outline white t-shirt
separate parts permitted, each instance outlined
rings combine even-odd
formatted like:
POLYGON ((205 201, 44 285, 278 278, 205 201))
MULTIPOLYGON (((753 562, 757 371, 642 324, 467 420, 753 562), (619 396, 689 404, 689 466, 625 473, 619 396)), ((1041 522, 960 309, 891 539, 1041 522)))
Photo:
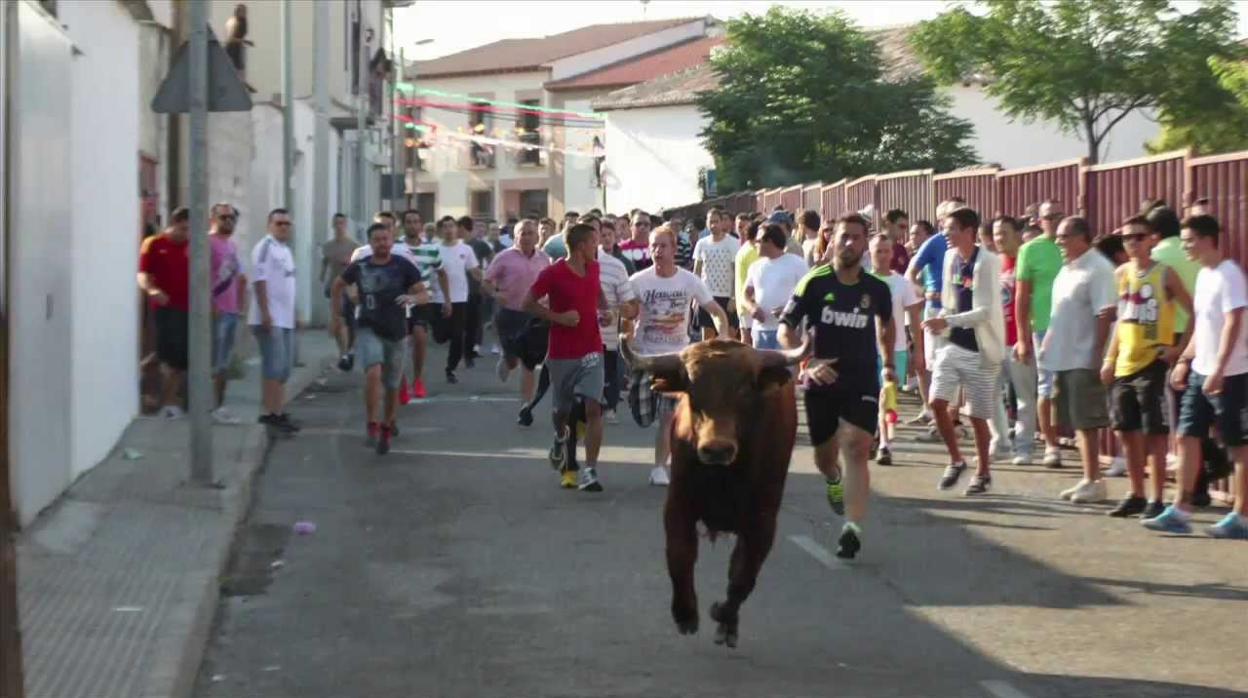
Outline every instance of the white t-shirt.
POLYGON ((618 322, 620 305, 635 299, 635 292, 630 282, 627 270, 623 263, 608 253, 600 251, 597 259, 599 266, 600 285, 608 307, 615 316, 615 321, 604 325, 600 322, 599 328, 604 347, 608 350, 618 350, 618 322))
MULTIPOLYGON (((275 239, 270 235, 266 235, 253 249, 251 257, 252 265, 251 280, 253 284, 262 281, 266 283, 266 294, 269 313, 273 326, 280 328, 293 329, 295 325, 295 301, 296 291, 295 266, 292 251, 288 245, 275 239)), ((262 325, 259 303, 251 302, 248 313, 248 325, 262 325)))
POLYGON ((785 253, 774 259, 763 257, 754 262, 748 269, 746 277, 746 287, 754 289, 754 301, 766 314, 766 320, 761 322, 756 318, 752 318, 753 326, 761 330, 772 331, 778 329, 779 319, 772 314, 773 310, 784 307, 792 297, 797 284, 809 270, 802 258, 793 254, 785 253))
POLYGON ((907 351, 908 346, 905 329, 907 315, 906 310, 922 300, 917 293, 914 285, 901 274, 891 273, 887 276, 878 276, 889 285, 892 302, 892 315, 895 331, 894 352, 907 351))
POLYGON ((674 275, 666 278, 660 277, 654 267, 635 273, 629 280, 640 303, 635 349, 638 354, 651 355, 678 352, 690 344, 688 329, 691 301, 695 300, 700 304, 713 303, 713 295, 702 280, 687 270, 678 267, 674 275))
MULTIPOLYGON (((462 241, 456 240, 450 245, 439 244, 439 257, 442 269, 446 272, 450 302, 455 303, 467 302, 469 293, 468 270, 478 268, 479 263, 475 254, 470 246, 462 241)), ((442 303, 440 288, 434 283, 434 302, 442 303)))
MULTIPOLYGON (((1236 262, 1226 259, 1213 269, 1202 267, 1197 276, 1193 301, 1195 321, 1193 339, 1195 343, 1195 354, 1192 363, 1192 370, 1204 376, 1210 375, 1216 368, 1222 333, 1225 323, 1225 313, 1248 306, 1248 288, 1243 271, 1236 262)), ((1245 328, 1242 323, 1223 376, 1234 376, 1248 372, 1248 347, 1245 343, 1245 328)))
POLYGON ((1117 308, 1117 288, 1113 264, 1093 248, 1072 262, 1065 263, 1059 271, 1052 286, 1052 307, 1050 324, 1039 359, 1039 366, 1050 371, 1081 369, 1098 370, 1104 356, 1094 355, 1097 332, 1097 315, 1106 308, 1117 308))
POLYGON ((705 237, 697 241, 693 255, 695 263, 701 262, 701 276, 714 297, 732 297, 734 289, 734 267, 735 257, 740 245, 737 239, 726 234, 720 242, 715 242, 712 237, 705 237))

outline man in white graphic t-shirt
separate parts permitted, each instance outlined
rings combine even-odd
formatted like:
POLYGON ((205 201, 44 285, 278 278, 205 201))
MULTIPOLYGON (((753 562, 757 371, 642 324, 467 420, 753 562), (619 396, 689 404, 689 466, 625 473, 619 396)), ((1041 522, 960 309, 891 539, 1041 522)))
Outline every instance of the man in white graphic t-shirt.
MULTIPOLYGON (((633 275, 630 282, 636 294, 637 319, 631 346, 638 355, 655 355, 679 352, 689 345, 690 339, 687 330, 691 305, 694 301, 712 316, 716 330, 722 333, 728 326, 728 317, 704 282, 692 273, 676 265, 676 232, 665 224, 650 234, 650 257, 654 265, 633 275)), ((669 483, 670 427, 675 398, 660 398, 656 421, 658 428, 655 445, 655 464, 650 476, 651 484, 665 486, 669 483)), ((634 380, 649 381, 649 377, 634 376, 634 380)))
MULTIPOLYGON (((707 214, 706 224, 710 234, 698 240, 693 253, 694 273, 704 281, 718 304, 726 310, 731 328, 728 335, 735 340, 738 321, 734 305, 734 268, 735 258, 741 244, 739 240, 729 235, 733 224, 733 218, 718 208, 712 208, 707 214)), ((698 314, 698 322, 704 341, 718 336, 710 315, 703 307, 698 314)))

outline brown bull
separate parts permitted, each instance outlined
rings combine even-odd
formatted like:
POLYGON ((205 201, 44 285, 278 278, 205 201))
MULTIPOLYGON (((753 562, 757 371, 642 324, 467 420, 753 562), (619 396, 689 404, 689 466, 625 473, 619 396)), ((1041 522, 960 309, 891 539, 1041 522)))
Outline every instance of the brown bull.
POLYGON ((736 647, 739 609, 754 588, 757 575, 772 546, 797 424, 794 387, 789 368, 808 353, 809 343, 794 351, 758 351, 736 341, 712 340, 694 344, 679 354, 645 357, 634 356, 626 341, 621 343, 622 354, 634 368, 652 374, 656 390, 680 394, 672 424, 672 468, 664 515, 668 569, 673 587, 671 612, 681 634, 697 633, 699 621, 693 572, 698 550, 696 522, 702 521, 712 536, 723 531, 738 535, 731 559, 726 601, 713 603, 708 612, 718 624, 715 643, 736 647))

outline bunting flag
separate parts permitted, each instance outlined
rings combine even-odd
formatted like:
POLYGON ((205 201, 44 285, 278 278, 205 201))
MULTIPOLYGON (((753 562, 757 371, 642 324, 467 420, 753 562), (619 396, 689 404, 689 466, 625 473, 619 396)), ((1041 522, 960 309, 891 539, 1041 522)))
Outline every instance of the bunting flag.
POLYGON ((448 92, 426 88, 418 87, 411 83, 398 83, 394 86, 394 90, 410 94, 447 98, 462 101, 465 105, 472 104, 480 104, 503 108, 527 110, 555 115, 560 115, 598 121, 604 121, 606 116, 593 112, 585 112, 547 108, 536 105, 481 98, 465 94, 448 92))

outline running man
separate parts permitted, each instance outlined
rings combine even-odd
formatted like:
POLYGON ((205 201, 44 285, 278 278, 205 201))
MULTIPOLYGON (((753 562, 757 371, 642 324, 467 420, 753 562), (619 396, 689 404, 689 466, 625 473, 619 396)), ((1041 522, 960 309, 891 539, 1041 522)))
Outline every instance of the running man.
MULTIPOLYGON (((538 238, 537 223, 534 219, 523 219, 516 226, 515 246, 498 253, 487 268, 482 286, 483 292, 496 300, 498 307, 494 320, 502 351, 495 370, 501 382, 506 382, 512 370, 520 366, 523 341, 531 316, 523 310, 524 299, 540 272, 550 265, 550 258, 536 246, 538 238)), ((522 366, 521 399, 525 404, 533 398, 535 385, 533 370, 527 366, 522 366)))
POLYGON ((837 515, 848 515, 838 540, 837 557, 853 559, 861 548, 862 524, 866 514, 869 494, 868 455, 878 420, 881 362, 885 379, 895 380, 893 349, 895 341, 890 292, 887 283, 864 272, 861 263, 867 244, 867 221, 859 214, 849 214, 839 219, 833 241, 834 253, 831 264, 817 267, 801 279, 780 320, 780 341, 785 348, 794 348, 802 344, 801 329, 804 320, 814 334, 815 354, 800 376, 806 386, 805 401, 808 427, 815 450, 815 463, 827 480, 826 494, 830 506, 837 515), (844 471, 837 459, 843 448, 845 458, 844 471), (848 482, 842 484, 843 471, 848 482))
MULTIPOLYGON (((342 213, 335 213, 332 220, 333 237, 321 245, 322 261, 320 276, 326 298, 330 297, 333 283, 351 262, 353 254, 360 244, 350 235, 348 218, 342 213)), ((354 364, 354 354, 352 350, 354 308, 350 304, 350 299, 344 296, 344 306, 339 309, 331 309, 331 313, 340 311, 345 320, 336 333, 330 332, 337 344, 340 356, 338 364, 339 369, 345 372, 351 370, 354 364)))
MULTIPOLYGON (((447 275, 440 262, 440 246, 432 236, 423 233, 420 214, 414 209, 408 209, 403 215, 405 242, 411 261, 415 264, 427 288, 440 290, 442 299, 449 297, 447 275)), ((411 329, 412 386, 411 393, 417 400, 427 397, 427 390, 423 378, 424 365, 428 342, 429 328, 440 317, 449 317, 451 312, 449 300, 439 304, 433 301, 434 295, 429 294, 430 300, 409 309, 409 325, 411 329)))
POLYGON ((392 254, 393 234, 383 223, 373 223, 368 230, 372 253, 363 259, 350 264, 333 284, 331 291, 331 325, 336 331, 343 321, 341 314, 343 291, 349 286, 355 287, 359 311, 357 321, 356 348, 366 379, 364 395, 367 418, 367 444, 381 454, 388 453, 395 428, 398 391, 403 381, 405 339, 408 333, 406 308, 417 304, 417 296, 423 289, 420 273, 408 259, 392 254), (384 407, 379 405, 384 387, 384 407), (379 420, 379 413, 384 409, 383 417, 379 420))
POLYGON ((604 307, 599 278, 599 266, 595 259, 598 245, 592 226, 577 223, 567 231, 568 257, 542 270, 524 298, 523 311, 550 323, 549 346, 545 367, 549 372, 553 391, 552 421, 556 433, 552 462, 561 471, 561 487, 593 492, 603 491, 596 470, 603 432, 602 402, 604 386, 603 345, 599 327, 599 309, 604 307), (579 400, 582 404, 587 425, 585 443, 585 467, 574 471, 572 413, 579 400), (548 300, 549 308, 538 302, 544 298, 548 300))
MULTIPOLYGON (((707 214, 706 223, 709 235, 697 241, 693 251, 694 268, 692 272, 704 281, 718 304, 727 311, 732 331, 726 338, 736 338, 737 316, 734 299, 734 270, 736 256, 741 244, 738 239, 728 235, 733 220, 719 209, 713 208, 707 214)), ((698 326, 701 330, 703 340, 714 339, 717 335, 710 314, 703 309, 698 312, 698 326)))

